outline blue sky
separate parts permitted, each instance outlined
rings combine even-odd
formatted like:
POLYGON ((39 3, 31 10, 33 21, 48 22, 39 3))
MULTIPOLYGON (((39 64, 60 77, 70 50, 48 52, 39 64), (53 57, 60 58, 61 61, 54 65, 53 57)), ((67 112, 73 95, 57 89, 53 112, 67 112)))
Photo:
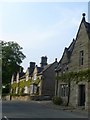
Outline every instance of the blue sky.
POLYGON ((0 29, 0 38, 1 40, 10 41, 14 41, 18 43, 19 45, 23 47, 23 52, 26 56, 26 58, 23 62, 22 65, 25 69, 29 66, 29 62, 32 61, 36 62, 37 65, 39 65, 40 61, 42 56, 47 56, 48 58, 48 63, 53 63, 56 57, 58 60, 59 61, 63 53, 65 47, 68 47, 71 42, 76 36, 77 31, 82 18, 82 13, 85 12, 86 14, 86 21, 88 18, 88 2, 76 2, 78 3, 72 2, 46 2, 36 2, 33 3, 29 2, 18 2, 14 3, 9 2, 5 3, 7 2, 0 4, 0 29))

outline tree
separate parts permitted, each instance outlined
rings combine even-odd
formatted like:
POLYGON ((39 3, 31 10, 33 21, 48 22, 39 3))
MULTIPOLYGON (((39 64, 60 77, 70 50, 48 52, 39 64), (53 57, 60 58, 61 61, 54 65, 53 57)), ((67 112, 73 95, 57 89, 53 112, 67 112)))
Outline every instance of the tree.
POLYGON ((7 42, 1 41, 2 49, 2 84, 5 85, 10 83, 11 81, 12 74, 18 71, 19 71, 21 66, 19 65, 21 64, 23 59, 26 57, 22 52, 21 49, 22 51, 22 47, 19 46, 18 43, 14 42, 7 42))

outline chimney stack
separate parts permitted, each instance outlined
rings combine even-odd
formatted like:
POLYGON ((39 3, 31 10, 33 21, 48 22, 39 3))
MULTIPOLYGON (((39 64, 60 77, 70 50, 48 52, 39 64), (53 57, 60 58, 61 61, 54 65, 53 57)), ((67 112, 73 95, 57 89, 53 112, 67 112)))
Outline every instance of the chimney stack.
POLYGON ((35 62, 30 62, 30 68, 35 68, 35 62))
POLYGON ((41 59, 41 63, 40 63, 42 68, 47 65, 47 56, 42 56, 41 59))
POLYGON ((33 71, 35 67, 35 62, 30 62, 30 72, 34 72, 33 71))

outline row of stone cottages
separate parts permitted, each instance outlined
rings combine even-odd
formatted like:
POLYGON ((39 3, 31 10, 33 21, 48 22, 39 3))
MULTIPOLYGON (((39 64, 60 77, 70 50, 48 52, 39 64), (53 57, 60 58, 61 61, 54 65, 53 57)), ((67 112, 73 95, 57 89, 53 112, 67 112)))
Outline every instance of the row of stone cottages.
POLYGON ((35 62, 30 62, 30 65, 26 71, 26 73, 24 73, 22 67, 21 70, 19 72, 12 75, 11 86, 11 93, 18 94, 30 94, 32 96, 36 95, 43 96, 50 96, 50 97, 54 96, 55 92, 55 68, 56 68, 58 63, 56 58, 55 60, 52 64, 48 64, 47 62, 47 58, 46 56, 42 56, 41 59, 40 67, 39 68, 36 64, 35 66, 35 62))
POLYGON ((59 64, 56 59, 55 62, 51 64, 47 64, 47 57, 42 57, 41 63, 41 67, 35 66, 35 63, 31 62, 30 66, 27 70, 25 74, 21 71, 24 75, 21 75, 21 73, 18 73, 15 78, 15 75, 12 76, 12 83, 11 81, 12 88, 12 92, 16 92, 17 93, 21 91, 25 93, 36 94, 40 95, 59 96, 63 99, 64 102, 71 105, 75 107, 79 106, 83 106, 87 109, 90 102, 89 103, 90 81, 90 69, 89 71, 90 65, 90 23, 86 22, 85 17, 85 13, 83 13, 83 16, 77 33, 76 37, 72 42, 68 48, 65 48, 61 59, 60 58, 59 64))

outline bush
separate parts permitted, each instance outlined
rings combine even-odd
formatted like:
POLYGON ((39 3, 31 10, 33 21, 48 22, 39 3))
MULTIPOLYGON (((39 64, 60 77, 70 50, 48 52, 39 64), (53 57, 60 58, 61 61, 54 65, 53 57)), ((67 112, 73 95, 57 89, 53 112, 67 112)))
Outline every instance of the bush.
POLYGON ((55 95, 52 99, 53 103, 57 105, 61 105, 63 102, 61 98, 56 96, 55 95))

